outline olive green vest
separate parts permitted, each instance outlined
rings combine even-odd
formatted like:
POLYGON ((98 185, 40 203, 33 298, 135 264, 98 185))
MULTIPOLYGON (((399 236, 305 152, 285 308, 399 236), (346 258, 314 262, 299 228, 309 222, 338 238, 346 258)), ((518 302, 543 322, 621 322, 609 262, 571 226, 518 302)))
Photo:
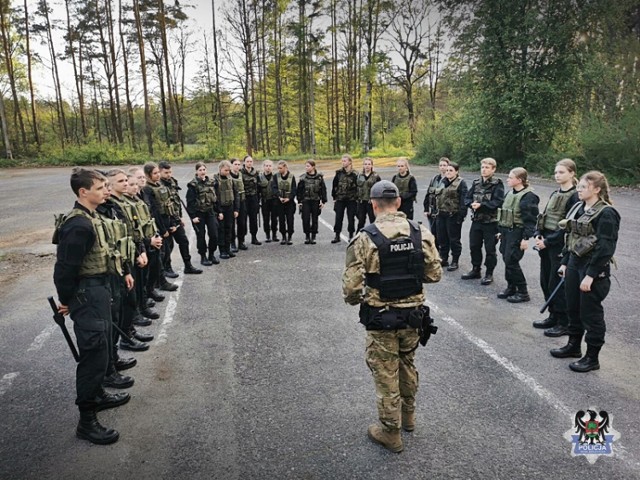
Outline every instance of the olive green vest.
POLYGON ((303 200, 309 200, 316 201, 321 199, 320 197, 321 185, 324 181, 322 173, 317 173, 311 177, 307 173, 301 175, 300 180, 304 182, 304 193, 303 200))
POLYGON ((212 211, 217 200, 214 188, 213 181, 209 179, 206 175, 203 181, 197 177, 190 181, 188 185, 195 189, 196 195, 196 203, 195 207, 197 212, 208 212, 212 211))
POLYGON ((128 202, 130 202, 136 211, 136 228, 140 233, 143 238, 152 238, 158 231, 158 229, 154 219, 151 214, 149 207, 146 203, 137 197, 133 197, 125 196, 128 202))
POLYGON ((111 253, 110 261, 108 265, 110 273, 122 276, 124 272, 123 266, 125 262, 133 262, 135 255, 135 248, 132 237, 128 235, 127 227, 125 223, 117 219, 112 219, 99 214, 103 223, 111 253))
POLYGON ((447 213, 452 214, 459 212, 460 208, 459 187, 462 181, 462 180, 459 176, 446 187, 441 186, 435 189, 437 210, 447 213))
POLYGON ((160 214, 165 215, 172 217, 175 217, 176 215, 173 202, 171 198, 171 193, 168 187, 161 183, 157 184, 150 183, 152 182, 147 182, 147 184, 151 189, 158 205, 158 210, 160 214))
POLYGON ((584 204, 584 202, 577 202, 568 213, 566 219, 560 222, 560 226, 565 228, 567 232, 566 243, 568 250, 572 253, 580 257, 584 256, 590 253, 597 244, 597 238, 595 235, 595 230, 592 224, 595 219, 607 208, 614 208, 610 205, 602 200, 598 200, 595 205, 585 211, 579 218, 575 218, 579 210, 584 204))
POLYGON ((218 183, 218 187, 220 199, 219 198, 221 206, 226 207, 234 204, 234 196, 233 181, 230 177, 222 178, 219 174, 215 174, 215 179, 218 183))
POLYGON ((246 194, 242 175, 239 173, 235 178, 233 174, 234 173, 230 173, 230 177, 233 182, 235 183, 237 192, 238 192, 239 197, 240 201, 244 201, 246 198, 246 194))
POLYGON ((511 189, 505 197, 501 208, 498 209, 498 223, 500 227, 508 228, 521 227, 523 226, 521 215, 520 202, 523 196, 527 193, 532 191, 531 187, 527 187, 515 193, 511 189))
POLYGON ((246 196, 253 196, 257 195, 258 179, 258 172, 254 167, 250 172, 244 168, 241 171, 244 187, 244 189, 246 196))
POLYGON ((336 190, 336 200, 356 200, 357 194, 357 186, 354 172, 347 173, 344 169, 340 169, 336 171, 336 175, 339 176, 338 182, 336 190))
MULTIPOLYGON (((473 192, 473 201, 480 203, 484 201, 490 201, 494 190, 500 182, 499 178, 492 177, 486 181, 483 181, 482 177, 474 180, 471 188, 473 192)), ((473 220, 479 222, 494 222, 497 217, 497 211, 485 212, 474 211, 473 220)))
POLYGON ((136 227, 136 219, 137 217, 135 208, 125 197, 119 198, 114 195, 111 195, 110 199, 121 208, 125 218, 125 223, 127 228, 127 232, 133 237, 134 241, 140 241, 141 239, 138 234, 138 231, 136 227))
POLYGON ((393 182, 397 187, 399 191, 400 195, 409 191, 410 180, 414 177, 408 172, 407 175, 403 177, 398 174, 393 177, 393 182))
POLYGON ((168 180, 161 180, 161 183, 164 182, 168 183, 167 187, 169 191, 169 195, 171 204, 171 207, 169 215, 174 218, 180 218, 182 213, 181 200, 180 200, 178 183, 175 178, 172 177, 168 180))
MULTIPOLYGON (((80 277, 86 277, 106 274, 110 271, 109 266, 111 255, 107 234, 100 216, 96 214, 91 214, 81 209, 74 208, 66 215, 62 214, 56 216, 56 229, 58 230, 65 222, 74 217, 81 216, 89 220, 93 227, 96 238, 91 250, 86 254, 83 260, 78 273, 80 277)), ((54 243, 57 243, 57 239, 54 234, 54 243)))
POLYGON ((357 187, 358 189, 357 200, 361 202, 370 202, 370 192, 373 185, 379 181, 379 177, 373 170, 368 177, 362 172, 358 174, 357 181, 357 187))
POLYGON ((283 179, 280 173, 275 174, 275 180, 277 184, 278 190, 278 196, 281 198, 288 198, 292 189, 292 184, 293 176, 289 171, 287 179, 283 179))
POLYGON ((273 192, 271 188, 271 180, 273 177, 273 172, 268 178, 265 173, 260 173, 258 179, 258 186, 260 190, 261 197, 265 200, 270 200, 274 198, 273 192))
POLYGON ((561 220, 565 218, 566 206, 568 202, 575 192, 575 189, 571 189, 564 192, 560 190, 553 192, 545 208, 544 212, 539 215, 537 225, 537 230, 541 231, 545 230, 552 231, 557 231, 559 227, 558 224, 561 220))

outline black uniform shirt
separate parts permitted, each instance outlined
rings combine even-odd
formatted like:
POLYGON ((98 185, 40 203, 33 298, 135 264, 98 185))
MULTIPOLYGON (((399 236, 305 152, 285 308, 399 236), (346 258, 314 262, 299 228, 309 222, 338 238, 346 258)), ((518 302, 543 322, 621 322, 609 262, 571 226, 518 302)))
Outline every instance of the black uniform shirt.
MULTIPOLYGON (((520 200, 520 213, 523 224, 523 239, 526 240, 533 236, 536 228, 539 211, 538 204, 539 206, 539 198, 534 192, 528 192, 524 194, 520 200)), ((517 193, 514 189, 513 194, 517 193)))
MULTIPOLYGON (((79 271, 85 256, 92 248, 97 238, 91 221, 81 216, 75 216, 64 223, 59 230, 57 253, 57 259, 54 268, 53 278, 60 303, 68 306, 71 299, 76 292, 79 282, 79 271)), ((90 211, 76 201, 74 208, 88 212, 90 211)))

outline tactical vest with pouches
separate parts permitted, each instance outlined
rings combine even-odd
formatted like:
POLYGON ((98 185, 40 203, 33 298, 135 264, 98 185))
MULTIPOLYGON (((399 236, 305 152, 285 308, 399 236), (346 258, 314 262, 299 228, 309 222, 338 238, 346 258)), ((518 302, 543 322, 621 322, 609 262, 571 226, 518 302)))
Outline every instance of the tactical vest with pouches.
POLYGON ((250 172, 244 168, 241 170, 242 180, 243 178, 244 189, 246 196, 253 196, 257 195, 258 177, 258 173, 255 168, 250 172))
POLYGON ((218 190, 220 205, 226 207, 233 205, 234 201, 234 195, 233 180, 229 176, 222 178, 219 174, 215 174, 215 179, 218 183, 218 190))
POLYGON ((544 230, 551 231, 557 231, 559 227, 559 222, 565 218, 567 204, 571 198, 575 193, 575 189, 564 191, 559 190, 552 193, 550 198, 545 207, 544 212, 540 213, 538 217, 536 228, 540 233, 544 230))
POLYGON ((369 225, 363 229, 369 236, 378 249, 380 268, 380 273, 366 273, 366 285, 378 290, 382 301, 391 301, 422 293, 422 281, 424 274, 424 253, 422 249, 422 237, 419 225, 408 219, 410 227, 410 237, 403 236, 392 239, 385 237, 374 223, 369 225))
POLYGON ((260 172, 258 179, 258 186, 260 189, 260 193, 263 200, 272 200, 274 197, 273 192, 271 188, 271 179, 273 178, 273 174, 270 174, 272 178, 267 178, 266 174, 260 172))
POLYGON ((448 186, 436 188, 436 195, 437 211, 441 211, 446 213, 453 214, 459 212, 460 208, 459 187, 462 181, 461 177, 457 176, 448 186))
POLYGON ((288 198, 292 189, 293 175, 289 172, 287 177, 285 180, 280 173, 275 174, 275 180, 277 184, 278 190, 278 196, 281 198, 288 198))
POLYGON ((521 214, 520 202, 525 194, 532 191, 531 187, 527 187, 515 193, 512 190, 505 196, 502 207, 498 209, 498 224, 500 227, 507 228, 522 227, 523 225, 521 214))
POLYGON ((576 203, 568 213, 566 219, 559 224, 567 230, 566 245, 568 250, 572 253, 579 257, 587 256, 595 247, 598 241, 593 225, 593 221, 607 208, 613 208, 610 204, 600 199, 590 208, 586 210, 580 217, 576 219, 577 213, 584 204, 582 201, 576 203))
POLYGON ((357 180, 357 187, 358 191, 357 200, 360 202, 370 202, 370 192, 373 185, 377 182, 379 178, 377 174, 373 170, 368 177, 362 172, 358 175, 357 180))
POLYGON ((196 177, 188 183, 194 188, 196 195, 196 203, 195 207, 197 212, 211 212, 213 209, 217 199, 216 196, 213 181, 206 177, 202 180, 196 177))
POLYGON ((304 182, 304 200, 310 200, 315 201, 320 200, 321 183, 324 182, 323 174, 319 172, 312 176, 305 173, 300 177, 300 181, 304 182))

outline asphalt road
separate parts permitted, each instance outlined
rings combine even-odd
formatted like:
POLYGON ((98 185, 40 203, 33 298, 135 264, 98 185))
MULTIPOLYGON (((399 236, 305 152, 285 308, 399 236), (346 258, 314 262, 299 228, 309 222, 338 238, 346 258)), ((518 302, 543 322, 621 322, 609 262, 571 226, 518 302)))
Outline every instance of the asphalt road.
MULTIPOLYGON (((157 479, 255 479, 496 478, 640 478, 640 435, 638 411, 640 396, 640 335, 637 325, 640 220, 634 207, 640 195, 632 191, 615 191, 612 197, 623 218, 616 257, 619 264, 605 308, 608 330, 599 371, 579 375, 568 370, 569 360, 552 359, 547 350, 565 343, 567 339, 548 339, 530 325, 544 300, 537 284, 538 255, 529 249, 522 264, 533 296, 529 304, 511 305, 494 297, 505 285, 501 260, 492 286, 484 287, 476 281, 460 281, 460 274, 470 267, 465 221, 460 272, 445 273, 441 283, 427 286, 427 296, 440 331, 416 356, 421 378, 416 432, 403 435, 406 450, 397 456, 368 441, 365 428, 376 420, 374 388, 364 360, 364 331, 357 321, 357 309, 342 303, 341 280, 346 243, 331 245, 333 212, 329 204, 323 212, 317 246, 304 245, 300 218, 297 214, 293 246, 263 244, 194 276, 179 277, 180 288, 158 306, 163 316, 147 329, 158 337, 148 352, 135 354, 140 365, 126 372, 136 377, 130 404, 98 414, 103 424, 120 430, 121 440, 112 446, 95 446, 75 438, 74 362, 58 329, 54 327, 46 297, 54 292, 51 278, 55 251, 50 242, 54 213, 68 211, 74 199, 68 184, 69 168, 32 170, 0 170, 0 479, 95 479, 118 478, 157 479), (614 445, 614 455, 588 465, 586 458, 570 456, 571 445, 562 435, 572 427, 574 413, 592 406, 609 411, 620 438, 614 445)), ((419 180, 421 201, 434 167, 412 168, 419 180)), ((193 176, 192 164, 173 168, 182 186, 193 176)), ((548 181, 533 181, 544 203, 555 186, 548 181)), ((391 178, 393 168, 380 168, 383 178, 391 178)), ((416 218, 422 218, 421 203, 416 205, 416 218)), ((298 175, 304 168, 296 164, 292 170, 298 175)), ((476 172, 462 172, 471 181, 476 172)), ((182 265, 176 250, 174 266, 182 265)))

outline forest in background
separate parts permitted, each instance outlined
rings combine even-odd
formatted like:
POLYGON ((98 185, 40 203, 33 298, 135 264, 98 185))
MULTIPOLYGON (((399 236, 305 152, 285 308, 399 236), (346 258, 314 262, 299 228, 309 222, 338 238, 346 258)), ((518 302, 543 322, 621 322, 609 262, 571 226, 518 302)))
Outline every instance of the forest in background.
POLYGON ((568 156, 577 160, 581 171, 597 167, 619 184, 640 184, 640 64, 640 3, 636 0, 307 0, 205 0, 213 29, 198 28, 193 7, 197 0, 0 0, 0 166, 41 164, 58 165, 137 163, 150 159, 211 160, 251 154, 259 158, 327 158, 347 152, 357 156, 408 156, 418 163, 433 163, 443 154, 465 165, 476 165, 481 157, 494 156, 502 169, 518 165, 548 175, 558 159, 568 156), (45 71, 46 82, 34 82, 34 70, 45 71))

